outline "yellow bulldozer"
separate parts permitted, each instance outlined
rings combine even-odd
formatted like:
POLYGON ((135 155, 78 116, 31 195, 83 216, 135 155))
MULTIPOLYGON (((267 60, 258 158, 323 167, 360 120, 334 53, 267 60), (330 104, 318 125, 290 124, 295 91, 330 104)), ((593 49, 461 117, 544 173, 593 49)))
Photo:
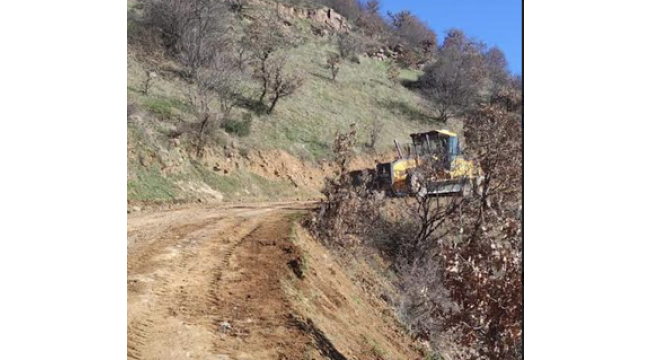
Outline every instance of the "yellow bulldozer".
POLYGON ((418 195, 423 195, 427 196, 440 195, 468 194, 474 187, 480 184, 481 176, 480 168, 471 161, 463 157, 457 134, 447 130, 435 130, 427 132, 410 134, 411 144, 405 154, 399 143, 395 139, 395 145, 398 157, 390 162, 378 164, 372 177, 372 188, 384 190, 397 196, 418 195))

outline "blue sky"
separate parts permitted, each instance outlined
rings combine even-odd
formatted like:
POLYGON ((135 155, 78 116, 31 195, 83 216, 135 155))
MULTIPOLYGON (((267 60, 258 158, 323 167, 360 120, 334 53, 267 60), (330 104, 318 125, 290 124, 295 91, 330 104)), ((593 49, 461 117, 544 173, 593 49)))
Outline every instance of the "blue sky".
POLYGON ((381 1, 383 12, 389 11, 394 12, 402 10, 409 10, 429 25, 438 35, 439 42, 443 41, 445 31, 453 27, 461 28, 468 36, 479 38, 490 46, 497 46, 505 53, 511 71, 516 74, 521 74, 522 48, 522 0, 385 0, 381 1))

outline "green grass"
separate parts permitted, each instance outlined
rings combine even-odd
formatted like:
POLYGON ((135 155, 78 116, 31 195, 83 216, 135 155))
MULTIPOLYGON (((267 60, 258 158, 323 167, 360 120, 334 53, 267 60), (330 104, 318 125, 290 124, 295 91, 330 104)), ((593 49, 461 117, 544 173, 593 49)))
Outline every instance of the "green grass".
POLYGON ((402 69, 400 79, 406 81, 416 81, 418 78, 423 72, 419 70, 406 69, 402 69))
POLYGON ((292 224, 292 237, 295 237, 295 227, 296 227, 298 223, 306 218, 307 211, 295 211, 297 212, 293 212, 286 215, 285 216, 292 224))
MULTIPOLYGON (((294 95, 280 100, 273 114, 269 115, 243 107, 235 107, 232 112, 233 121, 223 128, 227 133, 217 132, 211 142, 217 147, 237 140, 239 152, 244 154, 250 150, 281 149, 304 160, 315 162, 332 156, 331 147, 335 132, 348 130, 351 124, 356 124, 358 139, 357 152, 364 151, 373 122, 377 121, 383 126, 377 144, 378 151, 392 149, 393 138, 406 142, 410 133, 438 127, 424 101, 415 93, 400 84, 393 85, 387 75, 388 63, 360 56, 360 65, 349 61, 342 62, 336 81, 332 81, 325 65, 327 53, 335 50, 334 37, 318 37, 311 35, 311 24, 306 19, 297 19, 291 28, 305 40, 305 44, 287 51, 290 58, 289 68, 300 74, 305 80, 303 85, 294 95)), ((158 74, 146 96, 142 92, 147 70, 152 68, 152 64, 146 64, 136 55, 137 51, 128 51, 127 56, 127 100, 139 109, 138 113, 145 121, 134 126, 142 127, 136 131, 129 130, 129 162, 128 199, 164 200, 192 195, 177 184, 193 182, 206 185, 223 194, 224 200, 255 199, 277 200, 315 195, 311 193, 300 192, 287 180, 266 179, 241 168, 226 175, 212 170, 212 165, 198 161, 189 161, 186 155, 170 147, 168 135, 183 121, 193 121, 185 97, 187 84, 177 76, 178 65, 170 61, 157 59, 155 70, 158 74), (138 158, 151 159, 151 154, 163 154, 167 158, 183 164, 172 173, 162 171, 163 159, 156 165, 141 163, 138 158)), ((403 82, 416 81, 420 71, 402 69, 400 77, 403 82)), ((245 98, 256 99, 258 86, 249 79, 246 84, 245 98)), ((137 12, 136 1, 128 1, 127 8, 137 12)))
POLYGON ((371 350, 374 356, 375 355, 377 358, 382 359, 386 359, 387 353, 379 344, 374 338, 368 335, 364 334, 364 338, 367 344, 371 346, 371 350))
POLYGON ((148 201, 166 201, 178 199, 178 189, 175 185, 173 180, 163 175, 160 164, 150 156, 155 153, 151 147, 151 139, 144 130, 133 124, 127 125, 128 143, 128 147, 136 149, 127 159, 128 168, 127 191, 127 197, 129 200, 148 201))
POLYGON ((252 115, 248 113, 241 119, 234 119, 230 118, 225 120, 223 126, 225 131, 232 134, 242 137, 250 135, 250 130, 252 122, 252 115))
POLYGON ((131 35, 137 33, 143 29, 141 25, 136 19, 142 18, 143 7, 143 3, 136 0, 127 0, 127 34, 131 35))
POLYGON ((187 110, 187 105, 180 99, 161 96, 149 96, 143 97, 142 102, 143 106, 157 118, 163 120, 170 120, 183 117, 187 110))
MULTIPOLYGON (((407 141, 410 133, 438 126, 423 100, 418 95, 399 84, 393 85, 387 77, 388 63, 363 57, 360 64, 347 61, 343 62, 336 81, 331 80, 325 66, 327 53, 335 49, 333 41, 326 38, 312 38, 311 42, 290 50, 290 68, 294 69, 304 77, 304 83, 294 96, 281 99, 273 114, 255 114, 244 108, 234 108, 233 119, 242 119, 251 115, 250 135, 245 127, 230 126, 229 131, 246 137, 241 139, 242 146, 257 149, 282 149, 299 157, 315 161, 331 156, 331 144, 336 131, 346 131, 352 123, 356 124, 360 146, 368 140, 371 123, 376 119, 384 126, 377 145, 381 149, 391 149, 393 139, 407 141)), ((191 119, 187 105, 183 100, 185 83, 169 76, 158 76, 147 96, 141 93, 145 76, 144 66, 133 57, 129 57, 128 96, 159 120, 191 119)), ((420 72, 412 70, 402 70, 401 79, 407 81, 415 80, 420 72)), ((246 97, 253 99, 257 93, 256 83, 248 82, 246 97)))
POLYGON ((152 201, 170 201, 177 198, 177 189, 172 180, 162 175, 159 167, 155 166, 148 169, 138 169, 135 178, 131 180, 127 180, 127 197, 129 200, 152 201))
POLYGON ((140 1, 136 0, 126 0, 126 10, 139 10, 142 8, 142 4, 140 1))
MULTIPOLYGON (((347 61, 343 63, 336 81, 331 81, 327 70, 324 66, 326 54, 334 49, 333 44, 320 40, 323 42, 306 44, 291 51, 292 64, 306 79, 305 83, 294 96, 281 100, 274 114, 257 117, 247 144, 272 148, 281 148, 300 156, 315 160, 331 155, 330 145, 337 130, 344 131, 348 129, 350 124, 356 124, 360 142, 367 141, 372 120, 377 119, 383 126, 383 131, 378 144, 381 149, 391 147, 394 138, 406 141, 410 132, 431 127, 432 117, 423 105, 423 101, 416 94, 400 85, 392 85, 386 74, 388 64, 383 62, 362 57, 360 65, 347 61)), ((417 77, 417 71, 402 70, 402 79, 411 80, 417 77)))

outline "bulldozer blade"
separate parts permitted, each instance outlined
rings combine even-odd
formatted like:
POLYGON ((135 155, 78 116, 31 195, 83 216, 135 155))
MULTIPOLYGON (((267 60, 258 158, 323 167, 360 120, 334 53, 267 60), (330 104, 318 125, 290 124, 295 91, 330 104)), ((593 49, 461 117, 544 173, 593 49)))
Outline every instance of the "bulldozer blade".
POLYGON ((455 181, 451 181, 447 180, 447 181, 434 182, 427 184, 427 195, 434 195, 457 194, 462 193, 466 186, 470 186, 468 182, 463 180, 455 181))

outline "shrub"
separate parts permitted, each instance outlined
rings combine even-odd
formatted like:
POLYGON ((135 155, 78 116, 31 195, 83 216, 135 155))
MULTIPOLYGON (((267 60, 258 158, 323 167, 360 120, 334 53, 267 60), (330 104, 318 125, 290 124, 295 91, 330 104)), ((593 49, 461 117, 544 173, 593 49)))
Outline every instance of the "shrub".
POLYGON ((251 114, 246 113, 242 120, 237 120, 230 118, 225 119, 223 125, 224 130, 228 133, 236 135, 242 137, 247 136, 250 134, 252 122, 252 118, 251 114))

